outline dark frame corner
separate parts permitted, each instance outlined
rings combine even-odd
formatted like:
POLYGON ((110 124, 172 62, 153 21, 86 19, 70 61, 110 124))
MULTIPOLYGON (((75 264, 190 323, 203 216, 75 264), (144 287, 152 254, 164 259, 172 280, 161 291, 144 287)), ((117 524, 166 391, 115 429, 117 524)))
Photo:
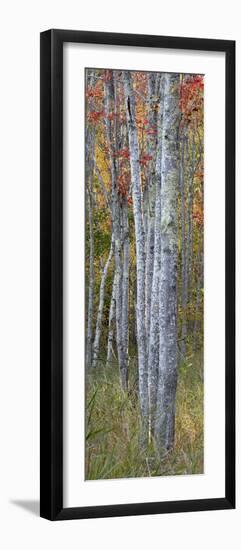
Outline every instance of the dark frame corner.
POLYGON ((40 136, 41 226, 41 306, 40 329, 41 346, 40 399, 41 412, 40 433, 40 516, 51 520, 55 520, 166 513, 228 509, 235 508, 235 45, 235 41, 141 35, 119 34, 64 30, 49 30, 40 34, 40 104, 41 126, 40 136), (63 186, 62 160, 63 156, 63 42, 69 42, 161 48, 184 49, 224 52, 226 56, 226 128, 225 132, 226 148, 226 202, 225 223, 226 231, 225 240, 226 258, 225 262, 226 338, 225 376, 226 384, 225 397, 226 419, 225 468, 225 497, 199 500, 195 500, 70 508, 63 508, 63 438, 62 434, 63 418, 62 392, 63 388, 63 359, 62 355, 63 327, 62 305, 63 301, 63 256, 62 252, 63 236, 63 200, 62 196, 63 186))

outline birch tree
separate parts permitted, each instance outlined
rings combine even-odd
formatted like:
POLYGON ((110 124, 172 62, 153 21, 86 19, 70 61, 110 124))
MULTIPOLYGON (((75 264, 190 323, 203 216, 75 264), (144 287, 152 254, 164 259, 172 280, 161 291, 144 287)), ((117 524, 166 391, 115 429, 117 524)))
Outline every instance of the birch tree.
POLYGON ((199 322, 198 318, 200 309, 201 294, 201 290, 203 286, 203 260, 201 236, 200 235, 198 242, 197 265, 197 273, 196 290, 195 311, 194 334, 194 347, 195 351, 197 351, 199 342, 198 333, 198 328, 199 322))
POLYGON ((113 349, 114 331, 116 312, 116 273, 114 273, 111 298, 109 313, 108 329, 108 333, 107 354, 107 360, 106 358, 107 365, 110 365, 113 355, 113 349))
POLYGON ((179 75, 169 73, 164 76, 164 94, 162 139, 162 160, 161 207, 162 211, 161 224, 161 264, 159 286, 159 302, 160 306, 159 317, 159 331, 160 335, 159 350, 159 363, 156 419, 155 422, 155 438, 158 448, 171 449, 174 443, 175 407, 177 376, 177 259, 178 237, 177 208, 178 180, 179 176, 178 147, 178 133, 180 120, 179 109, 179 75))
POLYGON ((141 174, 140 173, 138 136, 135 119, 135 99, 131 74, 127 71, 123 73, 126 107, 127 123, 129 139, 130 156, 131 178, 133 209, 135 229, 136 262, 137 282, 137 302, 136 306, 137 328, 138 367, 139 373, 139 386, 140 404, 142 416, 142 426, 143 430, 142 439, 145 439, 147 434, 148 412, 148 380, 147 363, 146 340, 145 313, 145 251, 144 230, 142 204, 141 174))
POLYGON ((99 296, 99 303, 98 308, 96 325, 94 342, 93 347, 93 356, 92 367, 96 367, 99 355, 100 341, 101 336, 102 320, 103 310, 104 306, 105 288, 106 280, 108 271, 113 255, 113 249, 114 247, 113 240, 112 238, 109 254, 106 262, 103 268, 100 287, 99 296))
POLYGON ((88 306, 87 336, 86 355, 86 361, 87 367, 91 367, 92 357, 92 346, 93 324, 93 319, 94 297, 94 244, 93 221, 93 175, 90 181, 90 186, 87 190, 88 209, 89 219, 89 276, 88 306))
MULTIPOLYGON (((93 189, 94 167, 95 136, 95 128, 87 126, 86 133, 86 158, 87 174, 86 172, 87 180, 87 202, 88 206, 89 228, 89 279, 88 302, 88 315, 87 326, 86 349, 86 363, 87 367, 91 367, 92 357, 93 322, 94 300, 94 243, 93 220, 93 189)), ((93 97, 89 103, 89 112, 93 112, 94 108, 94 102, 93 97)), ((93 84, 93 74, 88 75, 88 71, 87 70, 86 75, 87 82, 89 77, 91 87, 93 84)))
POLYGON ((155 197, 156 193, 155 176, 155 167, 157 152, 157 139, 156 135, 157 131, 157 106, 159 106, 160 90, 160 75, 157 73, 150 73, 148 80, 148 119, 149 133, 147 136, 147 154, 150 159, 147 169, 146 193, 147 213, 146 244, 146 255, 145 278, 145 298, 147 347, 149 348, 151 300, 152 284, 154 260, 154 238, 155 216, 155 197))
POLYGON ((126 387, 128 382, 128 336, 129 322, 128 318, 129 308, 129 254, 130 250, 129 241, 129 234, 128 211, 128 204, 125 198, 122 210, 123 220, 123 265, 122 288, 122 342, 123 356, 124 370, 126 378, 126 387))
POLYGON ((180 145, 180 180, 179 178, 180 185, 181 207, 181 263, 182 261, 181 270, 181 302, 182 312, 181 335, 181 352, 182 360, 185 359, 186 353, 187 324, 187 284, 188 278, 187 269, 186 246, 186 218, 185 195, 185 172, 184 174, 185 166, 185 137, 183 134, 180 145))
POLYGON ((114 240, 116 283, 116 340, 121 386, 123 390, 127 390, 127 378, 126 365, 124 359, 122 333, 122 269, 121 246, 121 230, 120 211, 117 190, 117 175, 116 158, 115 154, 116 150, 116 137, 114 134, 114 125, 111 120, 114 109, 115 96, 114 79, 113 71, 106 71, 105 92, 106 120, 106 132, 110 155, 109 154, 111 169, 111 202, 112 224, 112 228, 114 240))
POLYGON ((153 434, 155 418, 157 384, 158 374, 159 352, 159 285, 161 261, 161 190, 162 168, 162 143, 163 139, 162 122, 162 105, 163 97, 159 101, 159 111, 157 129, 158 140, 157 141, 155 177, 155 204, 154 227, 154 251, 153 272, 151 290, 150 326, 149 335, 148 358, 148 382, 149 404, 149 435, 153 434))

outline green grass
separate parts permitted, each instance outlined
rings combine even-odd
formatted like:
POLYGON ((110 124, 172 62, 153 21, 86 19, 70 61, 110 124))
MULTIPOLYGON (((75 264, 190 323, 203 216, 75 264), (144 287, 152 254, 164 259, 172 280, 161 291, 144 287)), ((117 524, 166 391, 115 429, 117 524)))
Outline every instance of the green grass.
POLYGON ((176 411, 175 445, 173 450, 159 457, 152 442, 145 451, 140 449, 139 440, 139 428, 140 424, 138 400, 138 390, 136 370, 136 363, 134 359, 130 364, 130 373, 129 392, 126 396, 120 389, 117 365, 114 364, 107 368, 100 365, 88 375, 86 391, 86 480, 102 479, 193 474, 203 473, 203 379, 202 356, 200 355, 194 358, 190 357, 186 363, 179 365, 176 411))

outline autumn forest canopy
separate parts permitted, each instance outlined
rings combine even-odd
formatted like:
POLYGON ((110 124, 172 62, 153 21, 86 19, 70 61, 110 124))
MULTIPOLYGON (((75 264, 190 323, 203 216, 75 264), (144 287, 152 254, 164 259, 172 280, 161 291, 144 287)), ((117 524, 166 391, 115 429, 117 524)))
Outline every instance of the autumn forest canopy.
POLYGON ((203 215, 204 195, 203 166, 204 118, 203 107, 204 79, 203 75, 111 70, 90 68, 85 70, 86 82, 85 192, 86 200, 86 281, 86 479, 203 473, 203 467, 203 246, 204 222, 203 215))

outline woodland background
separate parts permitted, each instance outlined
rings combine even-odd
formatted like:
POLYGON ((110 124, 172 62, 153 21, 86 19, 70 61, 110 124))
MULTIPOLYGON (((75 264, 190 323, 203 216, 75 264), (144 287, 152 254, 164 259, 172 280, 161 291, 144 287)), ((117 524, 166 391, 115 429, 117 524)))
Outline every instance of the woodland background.
POLYGON ((86 410, 86 476, 91 479, 118 477, 202 473, 203 463, 203 232, 204 228, 203 211, 203 98, 204 80, 201 75, 171 75, 167 74, 87 69, 86 74, 86 208, 87 216, 86 239, 86 357, 87 387, 86 410), (172 171, 165 169, 165 155, 171 157, 172 171), (159 413, 167 401, 165 417, 159 413))

